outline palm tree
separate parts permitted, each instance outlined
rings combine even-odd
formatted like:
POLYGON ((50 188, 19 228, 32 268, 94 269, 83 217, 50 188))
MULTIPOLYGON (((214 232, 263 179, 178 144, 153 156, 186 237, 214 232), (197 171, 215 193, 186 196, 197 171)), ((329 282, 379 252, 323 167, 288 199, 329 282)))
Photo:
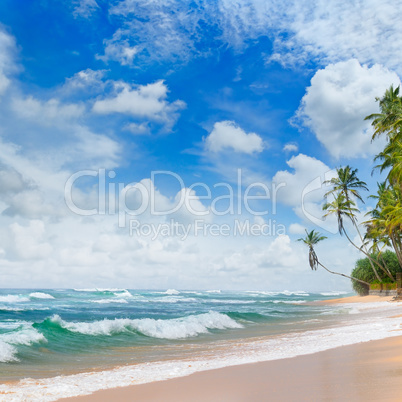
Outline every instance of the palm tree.
POLYGON ((327 237, 322 235, 314 230, 310 231, 312 232, 307 232, 307 230, 305 230, 307 236, 304 238, 300 238, 296 240, 299 241, 303 241, 309 248, 309 263, 312 270, 317 270, 317 269, 319 262, 316 254, 314 248, 315 245, 321 241, 327 239, 327 237))
POLYGON ((364 190, 368 191, 367 184, 363 181, 359 180, 357 176, 358 169, 353 169, 348 165, 343 168, 341 167, 337 168, 337 176, 329 180, 324 181, 324 184, 333 184, 333 189, 326 193, 324 196, 326 198, 331 194, 335 193, 340 192, 345 196, 346 201, 350 201, 351 197, 353 196, 357 198, 364 203, 363 199, 360 195, 358 190, 364 190))
POLYGON ((344 234, 352 245, 367 256, 377 279, 381 282, 381 279, 374 265, 374 264, 378 265, 389 277, 387 270, 370 256, 365 242, 359 228, 355 213, 358 212, 356 205, 352 199, 353 196, 364 203, 364 202, 358 190, 368 190, 366 183, 358 178, 357 175, 358 169, 353 169, 348 165, 343 168, 341 167, 337 168, 337 176, 324 182, 326 184, 332 184, 333 186, 332 190, 328 191, 324 196, 326 198, 330 195, 334 195, 334 202, 324 204, 323 209, 329 211, 324 217, 334 213, 337 217, 338 223, 338 227, 340 235, 344 234), (359 236, 362 246, 358 247, 349 237, 343 225, 343 216, 347 216, 352 222, 359 236))
POLYGON ((355 208, 355 204, 352 200, 347 200, 343 192, 340 192, 335 195, 332 193, 334 196, 334 200, 331 202, 326 202, 322 208, 325 211, 329 211, 323 216, 326 217, 333 214, 336 215, 338 224, 338 230, 341 236, 344 232, 348 238, 343 221, 343 217, 348 217, 353 223, 355 218, 354 213, 359 211, 355 208))
POLYGON ((370 246, 369 247, 369 252, 376 255, 387 272, 387 274, 393 282, 396 282, 384 259, 382 256, 382 250, 386 247, 391 245, 389 238, 383 234, 381 229, 379 225, 375 224, 373 220, 365 223, 366 225, 366 233, 363 239, 367 240, 366 245, 370 246), (382 247, 379 246, 382 244, 382 247))
POLYGON ((402 181, 402 138, 400 139, 396 137, 391 141, 387 144, 383 151, 378 154, 374 159, 375 161, 379 160, 383 163, 375 166, 373 170, 375 169, 379 169, 381 173, 385 170, 390 169, 387 176, 386 181, 391 185, 397 185, 401 187, 402 181))
POLYGON ((334 201, 330 203, 328 202, 323 205, 323 210, 327 211, 324 217, 331 215, 336 215, 338 223, 338 227, 340 235, 344 234, 350 243, 357 249, 365 254, 369 261, 374 273, 376 277, 380 282, 382 281, 374 265, 375 264, 382 270, 384 271, 387 276, 391 276, 390 275, 387 270, 377 261, 371 257, 366 248, 362 238, 362 247, 358 247, 352 240, 348 234, 345 228, 343 218, 348 217, 354 224, 356 220, 354 213, 358 211, 354 206, 355 206, 354 202, 350 200, 348 201, 342 192, 340 192, 335 196, 334 201))
POLYGON ((371 219, 365 223, 368 230, 368 237, 376 237, 385 245, 391 244, 394 249, 401 267, 402 267, 402 241, 401 237, 402 225, 402 193, 399 187, 397 186, 386 185, 386 183, 380 183, 378 186, 377 194, 370 197, 377 199, 377 204, 375 208, 368 213, 371 217, 371 219))
POLYGON ((372 120, 372 125, 374 128, 374 132, 372 140, 385 133, 390 141, 397 136, 400 131, 402 120, 402 97, 399 96, 400 87, 394 88, 392 84, 386 91, 383 98, 376 98, 376 101, 379 102, 380 113, 375 113, 366 117, 365 120, 372 120))
POLYGON ((321 241, 328 237, 322 235, 314 230, 308 233, 306 229, 306 237, 297 239, 297 241, 303 241, 309 248, 309 264, 312 270, 317 270, 318 266, 320 266, 330 273, 333 274, 342 276, 359 282, 369 286, 369 283, 359 279, 340 273, 332 271, 327 268, 319 261, 314 249, 314 246, 321 241))

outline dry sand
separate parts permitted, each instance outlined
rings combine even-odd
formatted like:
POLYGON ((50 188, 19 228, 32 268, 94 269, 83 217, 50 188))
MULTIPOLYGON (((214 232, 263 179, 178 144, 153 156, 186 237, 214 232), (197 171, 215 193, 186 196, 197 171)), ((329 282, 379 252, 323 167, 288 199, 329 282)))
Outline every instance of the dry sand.
POLYGON ((267 362, 244 365, 196 373, 185 377, 146 384, 100 391, 88 396, 63 399, 61 401, 82 402, 120 402, 124 401, 207 402, 297 401, 402 401, 402 337, 398 337, 337 348, 314 354, 267 362))
MULTIPOLYGON (((146 384, 100 391, 88 396, 61 399, 61 401, 80 402, 162 401, 167 402, 219 402, 294 401, 402 401, 402 336, 398 337, 341 347, 313 354, 287 359, 236 366, 196 373, 189 376, 146 384)), ((390 301, 392 298, 373 296, 338 299, 329 302, 334 303, 390 301)))
POLYGON ((315 302, 313 303, 320 304, 333 304, 354 303, 361 303, 382 302, 391 301, 395 298, 392 296, 383 296, 369 295, 367 296, 354 296, 342 298, 326 300, 315 302))

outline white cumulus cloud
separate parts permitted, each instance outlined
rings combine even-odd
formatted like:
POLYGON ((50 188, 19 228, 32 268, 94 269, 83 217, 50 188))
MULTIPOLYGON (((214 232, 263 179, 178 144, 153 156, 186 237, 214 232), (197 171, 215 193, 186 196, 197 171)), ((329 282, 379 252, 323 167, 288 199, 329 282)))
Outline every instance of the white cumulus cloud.
MULTIPOLYGON (((330 218, 323 219, 322 205, 324 201, 324 194, 329 191, 330 187, 323 183, 335 176, 336 172, 321 161, 317 159, 303 154, 300 154, 291 158, 287 163, 293 171, 286 170, 277 172, 272 180, 277 189, 277 201, 286 205, 291 206, 296 214, 308 225, 313 224, 331 233, 337 233, 336 219, 330 218)), ((290 233, 295 234, 299 234, 301 225, 291 224, 289 228, 290 233)))
POLYGON ((176 112, 185 107, 185 103, 181 100, 177 100, 171 103, 166 100, 168 91, 167 87, 162 80, 155 82, 155 83, 133 87, 128 84, 120 82, 115 84, 115 92, 103 99, 96 100, 93 106, 93 112, 100 114, 118 113, 128 115, 136 118, 149 119, 168 124, 172 124, 177 117, 176 112))
POLYGON ((375 101, 375 97, 381 97, 391 84, 399 85, 400 81, 397 74, 380 65, 369 66, 361 65, 355 58, 347 61, 329 65, 324 69, 317 71, 311 81, 311 85, 307 89, 297 113, 297 117, 314 132, 318 140, 323 144, 330 154, 336 158, 364 156, 376 153, 381 145, 378 141, 372 145, 371 141, 372 131, 370 122, 363 120, 368 115, 378 111, 378 106, 375 101))
POLYGON ((265 148, 261 137, 255 133, 247 133, 233 121, 222 121, 214 124, 213 130, 210 133, 205 140, 206 148, 210 151, 215 152, 219 152, 225 149, 231 149, 237 152, 249 154, 253 154, 255 152, 259 153, 265 148))
MULTIPOLYGON (((272 180, 277 186, 282 185, 282 187, 278 188, 277 196, 279 201, 287 205, 295 207, 301 204, 303 191, 310 182, 317 178, 321 178, 323 182, 326 178, 324 174, 328 174, 331 170, 325 163, 315 158, 302 154, 292 157, 287 163, 293 172, 286 170, 277 172, 274 176, 272 180)), ((309 193, 309 201, 318 202, 322 201, 324 193, 329 190, 323 188, 316 191, 309 193)))
POLYGON ((283 150, 283 151, 288 152, 297 152, 298 150, 298 145, 295 143, 288 143, 284 145, 283 150))

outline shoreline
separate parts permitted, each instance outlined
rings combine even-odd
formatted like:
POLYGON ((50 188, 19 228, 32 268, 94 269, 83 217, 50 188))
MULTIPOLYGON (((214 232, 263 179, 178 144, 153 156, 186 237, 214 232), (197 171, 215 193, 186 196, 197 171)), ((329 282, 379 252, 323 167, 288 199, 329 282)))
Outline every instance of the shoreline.
POLYGON ((327 305, 339 304, 354 303, 362 303, 385 302, 390 302, 394 301, 394 296, 383 296, 373 295, 361 296, 355 295, 357 296, 347 296, 349 297, 331 299, 318 301, 314 302, 314 304, 327 305))
MULTIPOLYGON (((378 394, 378 400, 400 401, 401 397, 399 389, 402 373, 394 378, 384 378, 384 372, 402 367, 402 357, 394 360, 393 351, 397 348, 402 351, 402 334, 396 338, 388 338, 338 347, 310 354, 269 361, 237 365, 197 372, 185 376, 136 385, 100 390, 88 395, 59 399, 60 402, 106 402, 110 400, 117 402, 130 400, 175 402, 178 400, 195 402, 228 400, 233 401, 263 400, 269 394, 269 400, 342 400, 346 392, 348 400, 373 399, 373 392, 378 394), (349 375, 351 371, 365 378, 365 386, 351 386, 349 375), (382 386, 387 380, 387 397, 383 395, 382 386), (323 376, 320 371, 323 366, 328 370, 323 376), (355 362, 350 356, 359 356, 359 361, 355 362), (315 386, 319 377, 321 386, 315 386), (367 378, 367 368, 372 377, 367 378), (309 375, 299 375, 307 370, 309 375), (370 368, 375 364, 375 373, 370 368), (292 378, 291 383, 283 379, 292 378), (349 370, 345 372, 345 364, 349 370), (366 387, 367 382, 371 387, 366 387), (345 385, 349 385, 346 391, 345 385)), ((393 296, 351 296, 314 302, 314 304, 326 305, 364 303, 389 302, 393 300, 393 296)))
MULTIPOLYGON (((345 304, 346 310, 352 310, 350 314, 364 312, 365 319, 356 321, 352 316, 341 326, 287 333, 282 337, 257 338, 251 342, 235 342, 228 349, 222 350, 216 355, 216 347, 199 360, 195 359, 163 360, 157 362, 123 366, 103 371, 94 371, 73 375, 55 377, 39 380, 27 379, 12 387, 0 386, 0 395, 14 396, 13 400, 41 400, 45 401, 66 400, 86 401, 92 394, 102 399, 88 399, 102 401, 103 395, 117 392, 116 397, 110 395, 104 401, 117 398, 121 391, 129 388, 130 392, 140 392, 137 387, 143 387, 159 389, 161 383, 168 384, 180 380, 185 381, 201 374, 207 377, 220 370, 224 372, 223 376, 232 377, 232 369, 240 370, 252 385, 254 374, 248 374, 250 367, 269 364, 270 370, 280 362, 319 355, 346 347, 353 347, 360 343, 368 344, 373 341, 398 339, 402 345, 401 319, 400 310, 402 303, 388 303, 392 297, 369 296, 363 297, 353 296, 309 303, 318 304, 345 304), (376 323, 373 329, 372 321, 376 323)), ((139 399, 144 401, 151 400, 169 400, 165 398, 155 399, 139 399)), ((125 395, 122 400, 132 400, 131 396, 125 395)), ((214 400, 213 395, 209 395, 203 399, 214 400)), ((174 393, 176 399, 186 400, 174 393)), ((234 377, 231 381, 238 382, 234 377)), ((292 370, 288 366, 285 370, 292 370)), ((256 386, 261 388, 261 384, 256 386)))
POLYGON ((60 402, 124 402, 130 400, 136 400, 150 402, 171 402, 182 401, 201 402, 205 401, 214 402, 230 400, 232 402, 246 402, 254 400, 289 401, 297 400, 304 401, 316 400, 347 401, 373 400, 384 401, 401 401, 400 383, 402 378, 402 356, 394 351, 402 351, 402 336, 344 346, 312 354, 271 361, 235 366, 195 373, 188 376, 144 384, 98 391, 90 395, 59 399, 60 402))

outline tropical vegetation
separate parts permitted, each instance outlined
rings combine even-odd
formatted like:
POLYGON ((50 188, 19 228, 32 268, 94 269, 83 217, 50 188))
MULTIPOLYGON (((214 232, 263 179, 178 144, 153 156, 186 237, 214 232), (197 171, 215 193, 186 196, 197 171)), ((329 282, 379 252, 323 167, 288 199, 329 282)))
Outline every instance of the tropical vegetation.
POLYGON ((317 232, 313 230, 308 233, 306 229, 306 237, 298 239, 298 241, 303 241, 309 248, 309 263, 312 270, 317 270, 318 266, 320 266, 325 269, 329 273, 342 276, 350 279, 355 282, 359 283, 362 285, 369 286, 369 283, 365 281, 352 276, 349 276, 342 273, 335 272, 330 270, 320 262, 316 254, 314 247, 315 245, 326 238, 326 237, 317 232))
POLYGON ((369 115, 365 119, 370 120, 374 130, 372 141, 382 136, 387 141, 384 148, 374 159, 376 164, 373 171, 385 172, 386 176, 383 182, 378 183, 377 193, 368 197, 376 200, 376 206, 366 215, 365 222, 359 223, 358 215, 360 212, 358 203, 365 203, 361 192, 368 191, 367 184, 358 178, 358 171, 350 166, 336 168, 336 175, 324 183, 332 187, 325 195, 325 201, 323 205, 324 217, 335 216, 337 220, 339 234, 345 238, 366 257, 358 261, 350 277, 346 275, 329 270, 319 261, 313 246, 327 238, 316 231, 306 231, 306 237, 297 240, 303 241, 309 248, 309 259, 310 267, 315 270, 320 266, 330 273, 345 276, 352 279, 353 288, 360 294, 365 294, 368 290, 368 285, 373 282, 382 283, 395 282, 396 273, 401 272, 402 262, 402 98, 399 94, 400 88, 391 86, 385 93, 382 98, 375 98, 379 105, 379 113, 369 115), (349 232, 352 228, 360 240, 358 245, 349 232))
MULTIPOLYGON (((355 267, 352 271, 351 276, 358 278, 373 285, 379 282, 374 275, 369 262, 369 259, 366 257, 356 261, 355 267)), ((397 258, 395 253, 390 250, 387 250, 381 254, 371 254, 372 258, 381 258, 387 266, 393 275, 400 271, 400 266, 397 258)), ((352 280, 352 285, 354 290, 360 295, 364 295, 368 294, 369 287, 368 286, 357 281, 352 280)), ((380 284, 393 283, 388 276, 382 275, 380 284)))

